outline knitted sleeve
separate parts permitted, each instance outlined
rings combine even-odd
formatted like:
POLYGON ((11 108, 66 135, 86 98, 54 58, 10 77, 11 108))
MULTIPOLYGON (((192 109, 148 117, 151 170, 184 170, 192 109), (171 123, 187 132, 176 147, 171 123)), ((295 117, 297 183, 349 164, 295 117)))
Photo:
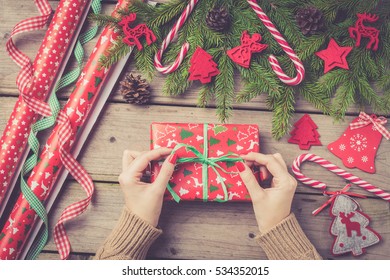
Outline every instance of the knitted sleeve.
POLYGON ((147 253, 151 245, 162 233, 162 231, 152 226, 148 223, 142 220, 124 207, 120 218, 116 226, 100 248, 98 250, 94 259, 110 259, 114 260, 135 259, 145 259, 147 253))
POLYGON ((266 254, 269 259, 278 260, 318 260, 322 258, 307 237, 300 226, 294 214, 292 212, 290 215, 273 228, 267 232, 259 234, 256 238, 256 240, 266 254))

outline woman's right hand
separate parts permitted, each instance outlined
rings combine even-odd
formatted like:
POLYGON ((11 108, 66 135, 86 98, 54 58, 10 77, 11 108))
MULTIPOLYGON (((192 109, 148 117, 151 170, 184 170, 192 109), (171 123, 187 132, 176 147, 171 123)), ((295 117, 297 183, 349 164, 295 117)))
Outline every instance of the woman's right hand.
POLYGON ((240 173, 241 177, 247 188, 251 198, 258 225, 260 232, 265 233, 274 227, 289 215, 291 211, 291 206, 297 183, 294 177, 289 174, 285 161, 279 153, 269 155, 251 152, 250 154, 240 156, 245 160, 245 163, 239 162, 237 163, 237 167, 240 173), (250 168, 253 165, 260 166, 261 177, 264 179, 271 175, 273 176, 270 188, 263 188, 260 186, 250 168))

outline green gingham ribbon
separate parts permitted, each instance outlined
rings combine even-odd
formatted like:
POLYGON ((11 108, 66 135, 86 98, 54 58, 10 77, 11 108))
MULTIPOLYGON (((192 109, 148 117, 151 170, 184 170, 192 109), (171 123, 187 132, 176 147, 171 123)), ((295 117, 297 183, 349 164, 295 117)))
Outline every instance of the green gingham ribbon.
MULTIPOLYGON (((37 133, 53 126, 60 110, 60 104, 57 98, 56 93, 61 89, 71 84, 77 80, 80 75, 84 54, 83 45, 92 40, 98 32, 98 26, 95 26, 80 35, 75 45, 74 54, 77 64, 76 68, 63 75, 56 85, 49 99, 48 103, 51 110, 51 116, 39 120, 31 126, 31 130, 28 141, 32 154, 25 162, 22 168, 21 175, 21 190, 26 199, 29 203, 31 207, 37 214, 44 224, 44 229, 40 231, 36 239, 32 245, 25 259, 36 259, 46 244, 48 239, 48 218, 46 210, 42 203, 33 192, 26 182, 24 178, 35 166, 37 164, 40 144, 36 136, 37 133)), ((98 14, 101 12, 101 0, 93 0, 91 6, 93 13, 98 14)))
MULTIPOLYGON (((239 155, 230 152, 220 157, 208 157, 208 124, 204 123, 203 131, 204 133, 203 153, 199 152, 195 147, 187 144, 181 143, 177 144, 172 151, 171 155, 181 148, 185 147, 187 151, 190 151, 195 154, 196 157, 192 157, 180 158, 177 160, 177 164, 184 163, 202 163, 202 174, 203 196, 203 200, 204 202, 208 201, 208 167, 210 167, 215 173, 221 184, 224 196, 223 199, 216 198, 215 201, 220 202, 226 202, 228 199, 228 194, 227 187, 219 171, 221 171, 226 174, 237 174, 237 172, 230 172, 225 169, 218 164, 218 162, 243 162, 243 159, 239 157, 239 155)), ((181 198, 173 189, 168 182, 167 188, 173 198, 176 202, 180 202, 181 198)))

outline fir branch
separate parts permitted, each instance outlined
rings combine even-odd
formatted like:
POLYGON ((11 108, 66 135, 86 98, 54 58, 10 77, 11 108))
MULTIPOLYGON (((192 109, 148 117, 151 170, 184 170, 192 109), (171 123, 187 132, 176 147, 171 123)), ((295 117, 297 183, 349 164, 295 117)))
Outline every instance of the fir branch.
POLYGON ((272 119, 272 136, 278 140, 284 136, 289 130, 291 126, 290 120, 294 112, 294 107, 295 101, 294 92, 292 87, 287 87, 283 95, 275 98, 274 102, 275 102, 273 118, 272 119))
POLYGON ((350 78, 345 80, 343 84, 336 90, 335 96, 332 103, 332 110, 331 114, 336 120, 340 120, 344 118, 346 112, 351 104, 353 104, 355 100, 355 91, 356 91, 354 83, 351 79, 351 76, 350 78))
POLYGON ((188 1, 178 0, 173 0, 163 5, 158 6, 153 12, 149 13, 151 20, 147 23, 152 27, 159 27, 166 24, 171 21, 175 18, 179 16, 186 7, 188 3, 186 2, 188 1))
POLYGON ((227 55, 224 52, 217 61, 219 66, 220 74, 216 76, 215 81, 215 97, 217 105, 217 115, 220 122, 226 122, 232 114, 232 105, 234 101, 234 70, 233 63, 227 55))
POLYGON ((215 94, 215 84, 213 83, 208 83, 210 84, 203 85, 200 91, 199 91, 197 103, 198 107, 205 108, 215 94))
POLYGON ((121 27, 118 23, 122 20, 109 15, 99 14, 95 14, 93 13, 88 16, 88 18, 89 20, 94 21, 97 25, 102 26, 108 26, 115 29, 119 29, 120 31, 121 27))
POLYGON ((146 78, 146 79, 150 81, 154 76, 155 72, 154 59, 154 54, 157 52, 158 48, 156 44, 152 44, 152 45, 145 48, 141 51, 136 52, 135 57, 135 65, 138 70, 142 72, 142 73, 146 78))
POLYGON ((112 66, 112 65, 116 63, 124 57, 130 52, 131 48, 126 44, 122 41, 122 37, 118 36, 115 43, 108 51, 107 55, 102 55, 99 60, 100 63, 103 67, 108 68, 112 66))

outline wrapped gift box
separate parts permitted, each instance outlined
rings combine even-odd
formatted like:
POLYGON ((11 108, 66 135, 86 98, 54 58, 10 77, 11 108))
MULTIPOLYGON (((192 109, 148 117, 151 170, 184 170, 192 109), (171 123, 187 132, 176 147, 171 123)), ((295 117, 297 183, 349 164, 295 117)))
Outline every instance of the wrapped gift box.
MULTIPOLYGON (((168 200, 180 200, 174 197, 176 196, 182 200, 225 201, 250 201, 250 197, 244 184, 235 166, 240 154, 246 154, 250 152, 259 152, 259 130, 257 125, 249 124, 210 124, 188 123, 152 123, 151 128, 151 149, 155 149, 160 147, 177 148, 178 161, 173 175, 169 183, 168 189, 164 199, 168 200), (215 164, 205 163, 205 158, 215 162, 215 164), (190 162, 181 162, 186 159, 190 159, 190 162)), ((163 161, 152 163, 152 182, 157 177, 163 161)), ((258 178, 258 172, 254 171, 256 178, 258 178)))

